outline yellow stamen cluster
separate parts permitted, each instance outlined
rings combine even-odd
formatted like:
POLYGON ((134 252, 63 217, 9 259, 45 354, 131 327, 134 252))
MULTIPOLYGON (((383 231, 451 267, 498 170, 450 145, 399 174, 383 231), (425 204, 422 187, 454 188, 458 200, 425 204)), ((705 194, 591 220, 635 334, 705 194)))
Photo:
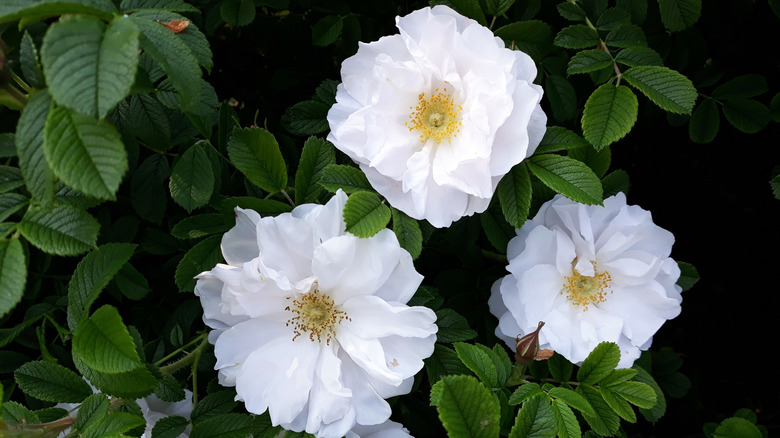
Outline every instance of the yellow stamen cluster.
POLYGON ((420 139, 424 144, 429 138, 437 144, 441 144, 444 140, 451 141, 451 138, 457 136, 461 126, 459 114, 462 109, 461 105, 456 106, 454 100, 449 94, 445 87, 441 93, 437 87, 429 100, 424 93, 419 94, 417 107, 411 107, 410 121, 405 124, 411 132, 417 130, 420 134, 420 139))
MULTIPOLYGON (((612 279, 608 271, 600 272, 596 269, 596 264, 592 261, 594 268, 594 276, 586 276, 581 274, 575 269, 572 270, 572 275, 566 277, 563 289, 561 293, 566 295, 567 299, 572 303, 576 305, 583 306, 586 312, 590 305, 594 305, 605 302, 607 298, 607 294, 611 292, 610 288, 612 279)), ((576 257, 573 264, 576 264, 576 257)))
POLYGON ((296 316, 291 317, 286 324, 288 326, 292 325, 295 336, 291 339, 294 341, 304 333, 308 333, 310 341, 321 342, 325 339, 327 346, 336 334, 336 327, 344 320, 350 320, 346 313, 335 306, 333 300, 326 294, 321 293, 315 281, 311 291, 296 298, 289 297, 286 299, 292 299, 292 305, 284 309, 291 312, 296 316))

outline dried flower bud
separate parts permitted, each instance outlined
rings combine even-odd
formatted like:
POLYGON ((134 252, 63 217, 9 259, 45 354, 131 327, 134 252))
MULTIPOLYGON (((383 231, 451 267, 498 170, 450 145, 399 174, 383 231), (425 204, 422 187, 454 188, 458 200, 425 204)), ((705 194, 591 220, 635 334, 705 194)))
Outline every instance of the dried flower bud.
MULTIPOLYGON (((536 330, 520 338, 516 338, 516 349, 515 360, 522 365, 526 365, 536 358, 540 352, 538 339, 541 328, 544 326, 544 322, 540 321, 536 330)), ((542 360, 548 357, 546 353, 548 350, 544 350, 546 357, 541 357, 537 360, 542 360)))

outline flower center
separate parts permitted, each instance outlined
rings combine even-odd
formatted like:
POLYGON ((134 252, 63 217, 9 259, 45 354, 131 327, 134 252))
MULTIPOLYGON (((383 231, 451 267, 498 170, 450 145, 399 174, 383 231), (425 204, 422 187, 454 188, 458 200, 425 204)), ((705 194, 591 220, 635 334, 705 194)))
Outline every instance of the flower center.
MULTIPOLYGON (((581 275, 576 269, 573 269, 572 275, 566 277, 564 287, 561 293, 566 295, 567 299, 572 303, 583 307, 586 312, 590 304, 594 305, 605 302, 607 298, 607 294, 611 292, 610 287, 612 279, 608 272, 599 272, 596 269, 596 264, 592 262, 594 266, 594 276, 581 275)), ((576 258, 573 263, 576 263, 576 258)))
POLYGON ((292 305, 284 308, 295 315, 287 320, 286 326, 292 325, 295 335, 293 341, 304 333, 308 333, 310 341, 322 342, 324 338, 328 345, 336 333, 336 327, 344 320, 350 320, 346 313, 335 306, 333 300, 326 294, 319 292, 317 281, 310 291, 297 298, 287 297, 292 300, 292 305))
POLYGON ((410 131, 417 130, 420 134, 420 139, 424 144, 429 138, 437 144, 441 144, 444 140, 451 141, 451 138, 456 136, 460 129, 461 123, 458 116, 462 108, 460 105, 456 105, 445 87, 441 93, 437 87, 430 99, 426 99, 425 93, 421 93, 418 97, 418 103, 416 107, 409 107, 413 110, 410 116, 410 120, 406 124, 410 131))

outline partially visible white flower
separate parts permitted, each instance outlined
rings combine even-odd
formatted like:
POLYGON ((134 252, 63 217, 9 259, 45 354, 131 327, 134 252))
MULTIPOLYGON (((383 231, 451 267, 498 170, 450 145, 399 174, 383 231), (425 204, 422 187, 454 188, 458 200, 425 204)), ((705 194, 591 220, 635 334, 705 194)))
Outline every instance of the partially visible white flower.
MULTIPOLYGON (((146 426, 141 438, 151 438, 154 425, 162 418, 169 416, 178 416, 183 417, 189 420, 193 407, 192 399, 193 393, 189 390, 185 389, 185 398, 177 402, 167 402, 160 399, 154 394, 136 400, 146 421, 146 426)), ((77 415, 80 403, 59 403, 53 407, 67 410, 72 417, 77 415)), ((192 426, 188 425, 184 432, 178 437, 188 437, 192 426)), ((62 438, 68 434, 71 429, 67 429, 59 434, 57 438, 62 438)), ((87 382, 95 393, 98 391, 88 380, 87 382)))
POLYGON ((676 317, 681 311, 681 288, 675 284, 681 274, 677 263, 669 257, 674 239, 672 234, 654 224, 650 213, 637 206, 627 206, 624 194, 620 193, 605 200, 603 206, 589 206, 577 203, 559 195, 542 205, 536 217, 528 221, 510 242, 508 248, 509 274, 494 283, 489 301, 490 311, 500 319, 495 333, 511 348, 515 347, 515 338, 534 331, 540 321, 545 321, 539 337, 541 349, 553 349, 574 363, 580 364, 601 341, 616 342, 622 352, 619 368, 629 368, 642 351, 650 347, 653 336, 666 320, 676 317))
POLYGON ((372 186, 394 206, 414 218, 428 220, 434 227, 446 227, 459 218, 485 211, 500 179, 514 166, 533 153, 545 133, 546 117, 540 106, 542 88, 532 83, 538 72, 531 58, 523 52, 506 49, 502 40, 485 27, 445 6, 419 9, 395 20, 400 34, 382 37, 377 41, 360 45, 356 54, 343 62, 336 100, 327 117, 331 128, 328 140, 355 161, 367 176, 372 186))
POLYGON ((204 321, 213 329, 208 338, 215 346, 219 382, 226 386, 235 386, 238 399, 243 400, 248 411, 258 414, 268 410, 273 424, 323 437, 341 437, 356 425, 382 424, 392 414, 386 398, 409 393, 415 375, 423 366, 423 359, 432 354, 436 336, 435 313, 428 308, 406 306, 422 281, 422 276, 414 270, 411 255, 401 248, 393 232, 386 228, 371 238, 359 238, 346 232, 342 214, 347 197, 340 189, 326 205, 305 204, 277 217, 260 217, 255 211, 236 209, 236 226, 223 235, 222 252, 227 263, 199 275, 195 291, 204 307, 204 321))
POLYGON ((388 420, 381 424, 369 426, 357 425, 349 432, 346 434, 345 438, 412 438, 407 429, 402 424, 389 420, 388 420))

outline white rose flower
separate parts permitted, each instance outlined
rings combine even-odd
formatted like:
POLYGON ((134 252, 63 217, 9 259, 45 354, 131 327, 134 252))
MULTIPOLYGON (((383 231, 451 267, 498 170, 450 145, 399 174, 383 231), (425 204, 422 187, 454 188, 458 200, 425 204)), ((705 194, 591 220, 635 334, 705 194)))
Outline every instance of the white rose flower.
POLYGON ((511 348, 515 348, 515 338, 534 331, 541 320, 545 323, 539 335, 540 348, 553 350, 579 365, 600 342, 609 341, 617 344, 622 352, 619 368, 629 368, 642 351, 650 347, 653 336, 666 320, 676 317, 681 311, 681 288, 675 284, 681 274, 677 263, 669 257, 674 239, 672 234, 654 224, 650 213, 637 206, 627 206, 625 195, 620 193, 605 200, 603 206, 589 206, 577 203, 559 195, 542 205, 537 215, 519 230, 508 246, 509 274, 494 283, 489 303, 491 312, 500 319, 495 333, 511 348))
POLYGON ((428 220, 434 227, 446 227, 461 217, 485 211, 500 179, 514 166, 533 153, 545 133, 546 117, 539 104, 543 89, 532 83, 538 72, 531 58, 523 52, 510 50, 490 30, 444 6, 419 9, 395 21, 401 34, 384 37, 369 44, 361 43, 356 54, 343 62, 336 100, 327 117, 331 128, 328 140, 355 161, 367 176, 372 186, 394 206, 414 218, 428 220))
POLYGON ((432 354, 436 337, 435 314, 429 308, 406 306, 422 281, 422 276, 415 271, 410 254, 401 248, 393 232, 387 229, 370 238, 358 238, 346 232, 342 214, 347 196, 340 190, 326 205, 305 204, 277 217, 260 217, 255 211, 236 209, 236 226, 225 234, 222 241, 222 252, 227 263, 199 275, 195 291, 204 307, 204 321, 213 329, 208 338, 215 346, 219 381, 224 386, 236 386, 237 399, 243 400, 248 411, 259 414, 268 410, 273 424, 295 431, 305 431, 321 437, 341 437, 357 424, 368 425, 380 424, 389 418, 391 410, 385 399, 410 392, 415 374, 423 367, 423 359, 432 354))
POLYGON ((389 420, 388 420, 381 424, 369 426, 360 425, 356 425, 351 431, 346 434, 345 438, 412 438, 408 431, 402 424, 389 420))

